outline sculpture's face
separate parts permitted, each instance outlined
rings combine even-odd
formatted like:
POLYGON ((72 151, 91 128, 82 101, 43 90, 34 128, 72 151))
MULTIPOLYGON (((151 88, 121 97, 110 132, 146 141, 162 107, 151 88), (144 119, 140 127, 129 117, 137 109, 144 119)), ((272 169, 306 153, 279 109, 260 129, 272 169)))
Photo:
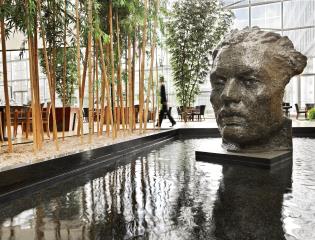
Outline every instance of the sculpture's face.
POLYGON ((239 44, 231 47, 225 48, 219 51, 214 63, 211 73, 211 83, 212 87, 211 100, 214 109, 217 122, 222 136, 225 141, 238 144, 244 144, 259 140, 266 139, 277 129, 283 120, 282 105, 282 101, 285 84, 284 83, 285 73, 279 71, 277 64, 274 60, 272 51, 263 46, 255 46, 239 44))

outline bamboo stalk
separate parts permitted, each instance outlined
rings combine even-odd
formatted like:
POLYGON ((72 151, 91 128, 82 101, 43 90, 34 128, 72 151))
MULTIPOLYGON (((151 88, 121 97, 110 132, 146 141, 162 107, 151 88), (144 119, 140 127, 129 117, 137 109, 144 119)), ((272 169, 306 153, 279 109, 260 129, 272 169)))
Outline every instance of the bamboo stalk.
MULTIPOLYGON (((8 152, 13 152, 13 149, 11 135, 11 121, 10 117, 11 115, 10 110, 10 106, 8 88, 8 84, 7 67, 6 50, 5 31, 5 25, 3 17, 0 24, 1 26, 1 36, 2 52, 3 78, 4 88, 4 92, 6 104, 5 112, 6 114, 6 124, 7 128, 8 144, 8 152)), ((0 0, 0 4, 2 7, 3 3, 3 0, 0 0)), ((0 126, 1 130, 2 132, 2 126, 0 126)))
MULTIPOLYGON (((55 98, 56 88, 56 75, 57 59, 57 47, 55 46, 53 48, 52 54, 53 52, 53 62, 51 72, 52 77, 51 75, 53 95, 51 98, 51 99, 54 103, 55 105, 56 96, 55 98)), ((55 43, 53 44, 55 45, 55 43)))
MULTIPOLYGON (((84 97, 86 81, 86 75, 88 67, 88 58, 90 51, 89 53, 89 49, 87 46, 86 49, 84 59, 83 66, 82 81, 82 96, 84 97)), ((84 99, 83 97, 82 102, 84 99)), ((83 101, 82 104, 83 106, 83 101)))
POLYGON ((87 45, 88 51, 88 58, 87 56, 88 64, 88 80, 89 100, 89 141, 91 144, 93 132, 94 118, 93 120, 94 115, 94 111, 93 94, 92 65, 92 50, 91 52, 92 46, 92 30, 93 32, 92 25, 92 4, 91 0, 89 0, 88 3, 88 24, 89 28, 88 37, 88 47, 87 45))
POLYGON ((128 71, 128 86, 129 88, 127 94, 128 94, 129 104, 129 132, 131 133, 133 130, 133 115, 134 115, 133 111, 132 94, 133 91, 132 86, 132 79, 131 54, 131 37, 129 33, 128 35, 128 71))
MULTIPOLYGON (((124 131, 125 129, 125 120, 124 105, 122 92, 121 73, 121 62, 120 37, 119 18, 117 10, 116 13, 116 19, 117 37, 117 44, 118 62, 117 72, 118 88, 119 99, 118 104, 118 110, 121 114, 122 120, 121 118, 122 123, 122 127, 124 131)), ((117 121, 118 123, 118 128, 119 130, 120 122, 120 114, 118 114, 119 118, 117 121)))
MULTIPOLYGON (((84 58, 83 67, 82 80, 81 87, 82 85, 81 96, 82 94, 81 102, 82 108, 83 106, 85 91, 86 79, 88 64, 89 49, 87 46, 86 49, 84 58)), ((78 130, 78 134, 80 132, 81 126, 79 126, 78 130)), ((83 122, 82 125, 83 127, 83 122)))
MULTIPOLYGON (((34 56, 33 51, 34 53, 33 47, 34 49, 33 42, 33 37, 32 30, 30 26, 29 20, 27 17, 26 22, 28 39, 29 55, 30 78, 31 87, 31 91, 32 103, 31 101, 32 109, 32 116, 33 136, 33 149, 35 153, 36 153, 39 147, 38 141, 39 137, 37 135, 38 133, 37 128, 37 124, 36 124, 38 121, 36 111, 36 100, 37 102, 36 94, 36 90, 35 77, 34 60, 34 56)), ((26 0, 24 5, 26 14, 29 14, 29 8, 28 3, 26 0)))
POLYGON ((64 142, 65 134, 65 111, 66 85, 67 67, 67 60, 66 53, 67 55, 66 44, 66 37, 67 23, 66 19, 67 13, 66 15, 67 11, 66 4, 67 6, 67 0, 65 0, 64 3, 64 35, 63 42, 64 40, 63 57, 63 77, 62 81, 63 91, 62 101, 63 105, 63 109, 62 128, 62 138, 64 142))
POLYGON ((36 119, 35 103, 36 99, 35 101, 34 78, 33 61, 32 56, 33 48, 31 43, 33 41, 31 36, 29 34, 28 38, 29 56, 30 77, 31 93, 32 119, 33 137, 33 149, 35 153, 36 153, 38 149, 37 140, 37 127, 36 123, 37 117, 36 119))
POLYGON ((128 77, 129 79, 128 66, 128 36, 130 34, 127 34, 127 36, 124 38, 126 46, 125 53, 125 62, 124 66, 126 75, 128 80, 124 81, 125 98, 125 100, 124 104, 126 108, 125 115, 125 129, 128 130, 129 126, 129 92, 128 87, 129 89, 129 82, 128 77))
POLYGON ((95 118, 96 110, 95 106, 96 102, 95 97, 96 97, 95 93, 96 75, 96 71, 95 66, 96 68, 96 63, 95 54, 96 56, 95 50, 96 52, 95 44, 95 40, 93 41, 92 50, 92 68, 92 90, 93 108, 93 119, 92 132, 94 136, 95 130, 94 120, 95 118))
POLYGON ((99 91, 98 74, 98 45, 96 40, 95 45, 95 59, 94 57, 95 63, 95 73, 96 91, 96 106, 97 124, 97 128, 98 136, 102 135, 101 134, 99 128, 100 130, 100 122, 99 113, 100 115, 99 106, 99 91))
MULTIPOLYGON (((111 93, 112 89, 110 89, 112 85, 111 85, 109 81, 109 77, 107 77, 111 74, 108 72, 105 72, 108 74, 106 78, 106 80, 107 80, 105 85, 106 89, 106 100, 109 97, 111 105, 110 104, 110 108, 107 105, 106 112, 106 135, 109 136, 112 129, 112 134, 113 132, 113 122, 111 122, 111 119, 110 114, 112 117, 112 110, 109 110, 112 109, 112 98, 111 93), (109 89, 109 92, 107 92, 107 85, 109 89)), ((105 58, 107 67, 108 66, 110 66, 110 47, 107 43, 105 46, 106 57, 105 58)), ((108 71, 108 69, 106 70, 108 71)))
MULTIPOLYGON (((105 116, 105 93, 106 75, 106 68, 105 70, 103 69, 102 58, 103 57, 105 57, 100 54, 101 62, 101 76, 102 80, 101 85, 101 114, 99 130, 100 135, 102 135, 103 131, 103 126, 105 122, 104 118, 105 116)), ((97 42, 100 47, 100 51, 104 50, 102 49, 101 48, 101 42, 99 38, 97 42)), ((104 62, 104 59, 103 60, 104 62)))
POLYGON ((158 55, 156 51, 156 78, 155 76, 156 81, 155 86, 155 90, 153 85, 153 92, 155 92, 155 97, 153 97, 153 101, 154 115, 154 131, 155 129, 155 124, 156 120, 159 121, 159 105, 158 96, 159 96, 158 89, 159 84, 158 73, 158 55), (155 101, 157 106, 156 109, 157 107, 156 111, 154 105, 155 104, 155 101), (158 119, 156 119, 157 117, 158 119))
MULTIPOLYGON (((99 39, 100 55, 101 62, 101 66, 103 74, 105 86, 107 103, 107 111, 106 116, 107 114, 107 119, 111 120, 112 128, 113 130, 113 118, 111 104, 110 92, 108 79, 107 78, 107 71, 104 59, 104 56, 103 47, 100 39, 99 39)), ((107 128, 107 133, 109 136, 109 128, 107 128)), ((108 124, 108 121, 106 121, 107 123, 105 124, 108 124)))
POLYGON ((147 28, 147 17, 148 5, 148 1, 146 0, 144 0, 144 21, 143 28, 142 45, 142 49, 141 68, 141 72, 139 84, 139 113, 140 121, 139 119, 140 125, 140 133, 142 133, 142 127, 143 121, 146 121, 146 119, 143 119, 144 101, 144 84, 145 66, 146 48, 147 28))
MULTIPOLYGON (((158 66, 158 62, 156 59, 156 91, 155 89, 156 93, 156 97, 157 109, 157 119, 158 123, 159 123, 159 114, 160 108, 159 110, 160 106, 160 99, 159 99, 160 97, 159 90, 160 92, 159 87, 159 73, 158 66)), ((158 124, 158 129, 159 131, 161 126, 160 125, 160 124, 158 124)))
MULTIPOLYGON (((156 32, 158 24, 157 17, 156 15, 154 20, 153 35, 153 42, 151 46, 151 54, 149 78, 148 85, 147 87, 148 91, 146 100, 146 104, 144 118, 144 130, 148 129, 147 128, 147 120, 149 107, 149 103, 151 92, 151 87, 153 80, 153 71, 155 54, 156 42, 156 32)), ((156 0, 156 14, 158 14, 159 6, 159 0, 156 0)))
MULTIPOLYGON (((55 99, 56 99, 55 95, 56 91, 56 77, 57 59, 57 50, 56 41, 53 41, 53 52, 52 50, 53 58, 52 64, 53 68, 49 70, 51 70, 52 78, 51 76, 53 92, 52 102, 53 100, 55 105, 55 99)), ((54 18, 53 23, 53 27, 56 28, 56 14, 57 16, 56 9, 56 0, 53 0, 53 14, 54 18)))
POLYGON ((81 77, 81 72, 80 49, 80 29, 79 10, 79 0, 76 0, 75 4, 76 6, 76 34, 77 54, 77 74, 79 93, 79 108, 78 119, 79 117, 78 126, 78 135, 80 135, 81 139, 81 144, 83 140, 83 123, 82 114, 83 98, 82 94, 81 77))
MULTIPOLYGON (((135 79, 136 75, 135 71, 136 63, 136 31, 134 31, 133 41, 132 46, 133 44, 132 62, 132 89, 131 93, 132 97, 132 113, 133 111, 132 120, 132 129, 136 129, 135 118, 135 113, 134 107, 135 99, 135 79)), ((139 54, 139 63, 140 61, 141 56, 139 54)))
POLYGON ((115 79, 114 58, 113 43, 113 27, 112 20, 113 22, 112 7, 112 0, 109 0, 109 18, 108 16, 109 22, 110 41, 110 53, 111 71, 111 80, 112 88, 113 114, 113 120, 112 137, 115 138, 117 137, 117 128, 116 123, 117 125, 116 118, 116 98, 115 79))
MULTIPOLYGON (((48 81, 49 85, 50 95, 51 99, 51 103, 53 118, 53 137, 55 144, 57 150, 59 150, 57 133, 56 114, 55 108, 54 93, 54 89, 49 65, 48 58, 47 54, 45 29, 44 28, 41 17, 41 5, 40 7, 41 2, 42 1, 38 0, 38 8, 40 25, 41 25, 42 36, 43 50, 46 68, 48 81)), ((49 131, 49 127, 48 125, 46 130, 49 131)))
POLYGON ((38 139, 37 143, 38 145, 38 149, 42 149, 42 143, 44 139, 42 119, 40 104, 40 100, 39 83, 38 54, 38 50, 37 31, 38 28, 37 23, 37 14, 35 17, 34 32, 34 36, 32 44, 33 44, 33 51, 32 56, 34 60, 33 62, 34 68, 34 81, 36 102, 35 103, 35 108, 37 121, 35 122, 38 124, 37 128, 38 134, 36 135, 38 139))

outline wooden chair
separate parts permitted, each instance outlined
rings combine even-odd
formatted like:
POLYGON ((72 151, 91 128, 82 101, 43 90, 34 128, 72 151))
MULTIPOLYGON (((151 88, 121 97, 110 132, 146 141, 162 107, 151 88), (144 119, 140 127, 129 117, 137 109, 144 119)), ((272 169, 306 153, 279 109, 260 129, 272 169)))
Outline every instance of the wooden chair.
POLYGON ((157 110, 156 106, 153 110, 148 110, 147 121, 148 122, 153 121, 154 123, 155 119, 156 108, 157 110))
POLYGON ((3 133, 2 124, 3 120, 2 122, 2 112, 0 112, 0 141, 3 142, 4 141, 4 137, 3 133))
POLYGON ((205 109, 206 105, 200 105, 200 115, 197 117, 200 118, 201 121, 201 117, 202 115, 205 121, 205 115, 204 117, 205 111, 205 109))
POLYGON ((49 121, 51 109, 51 102, 47 102, 47 106, 45 110, 44 108, 42 111, 42 122, 44 127, 45 125, 45 127, 47 134, 48 138, 50 138, 50 134, 49 121))
POLYGON ((29 126, 29 121, 28 121, 30 117, 29 112, 32 109, 30 108, 24 108, 20 109, 16 109, 15 112, 15 118, 14 123, 15 121, 14 128, 14 135, 16 138, 18 125, 21 125, 22 131, 22 135, 24 131, 26 134, 26 138, 28 138, 28 133, 29 129, 28 124, 29 126))
MULTIPOLYGON (((15 109, 14 110, 11 106, 10 113, 10 126, 13 126, 13 137, 17 136, 16 135, 18 123, 17 125, 17 119, 15 109)), ((0 141, 4 142, 4 133, 6 126, 6 117, 5 112, 0 112, 0 141)))
POLYGON ((303 109, 300 109, 298 105, 299 104, 295 104, 296 112, 297 114, 296 117, 297 120, 300 113, 304 113, 306 119, 307 117, 307 110, 303 109))
POLYGON ((25 118, 21 121, 23 121, 22 125, 22 129, 25 129, 26 137, 26 139, 28 139, 28 135, 31 130, 30 125, 31 127, 32 119, 32 109, 33 108, 29 107, 24 110, 25 112, 25 118))
MULTIPOLYGON (((13 137, 16 138, 17 134, 18 125, 22 125, 22 122, 18 120, 21 115, 21 111, 20 113, 19 110, 14 108, 11 108, 10 115, 10 125, 13 126, 13 137)), ((23 127, 22 128, 23 130, 23 127)))

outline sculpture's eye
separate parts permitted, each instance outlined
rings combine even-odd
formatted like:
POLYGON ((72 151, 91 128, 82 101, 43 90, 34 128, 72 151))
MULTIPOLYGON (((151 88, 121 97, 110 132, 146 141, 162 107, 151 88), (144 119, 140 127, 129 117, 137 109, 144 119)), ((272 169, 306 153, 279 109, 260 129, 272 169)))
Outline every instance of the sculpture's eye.
POLYGON ((247 79, 243 81, 244 85, 248 87, 250 87, 253 83, 251 80, 247 79))
POLYGON ((226 79, 221 77, 220 77, 215 80, 215 84, 220 85, 225 85, 226 81, 226 79))
POLYGON ((214 87, 223 87, 226 83, 226 78, 225 78, 221 76, 215 75, 213 77, 212 75, 211 81, 214 87))
POLYGON ((243 84, 247 87, 251 87, 255 86, 256 82, 257 84, 257 79, 255 77, 249 76, 251 77, 246 77, 242 79, 243 84))

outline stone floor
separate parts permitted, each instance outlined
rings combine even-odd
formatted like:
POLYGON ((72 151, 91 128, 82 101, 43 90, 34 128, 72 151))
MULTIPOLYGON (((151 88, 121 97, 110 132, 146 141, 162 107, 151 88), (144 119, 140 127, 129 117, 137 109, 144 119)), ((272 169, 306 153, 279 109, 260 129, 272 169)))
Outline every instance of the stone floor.
MULTIPOLYGON (((206 118, 206 119, 199 122, 197 121, 192 122, 188 122, 178 121, 176 125, 174 125, 178 128, 184 128, 182 127, 189 128, 217 128, 217 124, 214 118, 206 118)), ((295 127, 315 127, 315 120, 313 121, 301 118, 297 120, 295 116, 294 115, 291 117, 292 121, 292 126, 295 127)), ((170 123, 167 118, 164 123, 164 121, 163 120, 162 127, 167 127, 171 124, 170 123)))

